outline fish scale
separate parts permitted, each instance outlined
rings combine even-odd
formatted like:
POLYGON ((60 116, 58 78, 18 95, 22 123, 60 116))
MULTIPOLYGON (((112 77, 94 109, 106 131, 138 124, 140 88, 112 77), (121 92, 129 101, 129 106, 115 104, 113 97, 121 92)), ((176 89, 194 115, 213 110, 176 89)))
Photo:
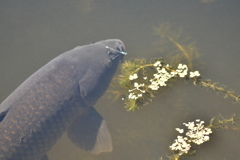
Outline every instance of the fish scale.
POLYGON ((107 89, 116 70, 119 62, 123 57, 124 44, 120 40, 115 39, 111 40, 106 40, 75 48, 60 55, 41 68, 27 79, 4 101, 0 105, 0 160, 47 160, 46 154, 66 130, 69 132, 70 140, 76 145, 83 149, 97 153, 104 152, 112 150, 112 145, 111 138, 103 118, 92 107, 107 89), (87 127, 88 132, 85 133, 85 128, 78 130, 78 128, 67 128, 71 126, 78 127, 87 127), (85 124, 96 127, 92 129, 93 134, 89 134, 89 127, 85 124), (105 141, 98 145, 98 137, 104 138, 105 141), (115 50, 114 54, 105 46, 108 46, 115 50), (85 140, 83 137, 91 135, 90 139, 85 140), (91 144, 85 143, 89 140, 92 140, 91 144))
MULTIPOLYGON (((58 110, 47 110, 44 106, 42 107, 31 108, 26 106, 27 105, 22 106, 18 104, 17 110, 10 111, 6 118, 13 119, 5 124, 10 127, 5 126, 4 119, 1 126, 0 124, 0 131, 3 128, 9 128, 4 130, 5 131, 0 138, 0 142, 5 141, 5 143, 0 146, 5 146, 9 145, 9 147, 4 151, 4 155, 9 159, 19 160, 23 159, 27 160, 28 159, 33 159, 33 157, 42 157, 41 155, 38 156, 38 153, 45 153, 56 141, 62 134, 66 129, 66 128, 74 118, 73 117, 74 113, 79 109, 73 109, 76 105, 72 105, 72 109, 69 107, 62 108, 58 110), (11 144, 10 142, 18 142, 17 144, 15 143, 11 144), (28 116, 19 116, 25 114, 28 116), (30 125, 26 124, 30 121, 30 125)), ((65 104, 62 106, 70 106, 70 104, 65 104)), ((41 102, 45 99, 40 99, 41 102)), ((38 106, 36 105, 30 105, 33 106, 38 106)), ((75 113, 75 118, 77 115, 75 113)), ((25 102, 24 100, 21 101, 25 102)))

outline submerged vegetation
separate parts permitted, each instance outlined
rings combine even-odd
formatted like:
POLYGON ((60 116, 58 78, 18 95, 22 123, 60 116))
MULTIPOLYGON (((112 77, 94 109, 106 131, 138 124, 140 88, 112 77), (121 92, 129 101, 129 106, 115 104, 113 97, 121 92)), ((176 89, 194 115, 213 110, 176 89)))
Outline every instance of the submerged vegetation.
MULTIPOLYGON (((211 83, 211 80, 204 80, 199 72, 192 69, 195 67, 194 61, 200 57, 197 49, 194 45, 194 43, 189 43, 189 38, 184 39, 182 36, 182 30, 172 31, 169 24, 164 24, 154 28, 156 35, 160 35, 162 44, 169 46, 170 50, 163 48, 159 48, 159 52, 163 51, 168 53, 169 57, 161 58, 156 58, 149 61, 145 59, 131 59, 124 62, 121 67, 121 73, 117 78, 119 86, 124 90, 121 92, 113 92, 118 98, 124 94, 123 102, 127 111, 134 111, 139 109, 151 102, 156 95, 156 93, 161 91, 162 87, 166 87, 171 79, 183 78, 186 80, 191 80, 194 85, 199 85, 208 89, 211 89, 224 94, 224 98, 231 97, 233 101, 240 102, 240 96, 235 95, 235 91, 225 89, 224 85, 220 85, 217 83, 211 83), (165 63, 165 60, 170 63, 165 63)), ((187 130, 185 134, 183 129, 177 128, 176 129, 181 135, 177 136, 177 137, 169 148, 175 154, 167 157, 171 160, 178 160, 185 156, 189 156, 195 154, 199 145, 209 140, 213 129, 220 128, 230 122, 234 123, 235 121, 240 120, 240 118, 233 117, 229 119, 225 119, 222 117, 214 118, 210 120, 210 124, 206 127, 203 120, 198 119, 193 122, 183 123, 187 130)))
POLYGON ((149 63, 144 59, 133 59, 127 61, 122 64, 121 68, 122 74, 118 78, 120 86, 124 87, 127 93, 124 99, 125 108, 129 111, 134 111, 141 108, 144 105, 151 101, 154 96, 154 93, 162 88, 161 87, 167 86, 168 81, 173 78, 183 78, 187 80, 192 80, 194 85, 200 85, 203 87, 214 90, 218 92, 222 92, 224 94, 224 98, 233 97, 233 101, 240 102, 240 96, 236 96, 234 90, 225 90, 225 85, 218 86, 218 83, 211 83, 211 80, 205 80, 200 77, 199 71, 188 71, 188 66, 180 63, 177 67, 170 66, 169 64, 164 64, 163 59, 152 59, 149 63))
POLYGON ((192 79, 196 84, 200 82, 200 74, 198 71, 190 72, 188 74, 188 69, 187 65, 181 63, 175 68, 167 64, 165 65, 162 59, 152 59, 149 64, 143 59, 133 59, 135 60, 126 61, 122 66, 122 70, 124 74, 119 76, 119 84, 124 87, 128 89, 128 94, 123 99, 125 107, 128 111, 133 111, 140 108, 148 102, 151 101, 154 96, 154 93, 162 87, 166 86, 167 81, 173 78, 181 78, 192 79), (139 67, 139 63, 141 64, 139 67))
MULTIPOLYGON (((180 135, 178 135, 176 139, 174 141, 169 147, 171 151, 175 154, 167 157, 171 160, 179 160, 184 156, 189 156, 194 155, 201 144, 210 140, 210 135, 211 135, 213 131, 211 130, 222 128, 229 123, 235 124, 234 123, 234 122, 240 120, 240 118, 235 118, 234 114, 230 119, 226 119, 221 116, 217 117, 218 118, 213 118, 210 120, 210 124, 207 126, 204 125, 205 122, 198 119, 192 122, 184 123, 183 124, 187 129, 185 130, 187 130, 184 134, 184 129, 176 128, 176 131, 178 131, 180 135)), ((159 159, 162 160, 162 158, 159 159)))
MULTIPOLYGON (((211 80, 205 80, 200 77, 200 73, 197 71, 192 71, 194 66, 193 61, 200 57, 198 50, 194 45, 194 43, 186 44, 190 38, 183 39, 182 34, 182 30, 175 31, 171 31, 170 24, 165 23, 157 27, 154 28, 156 35, 159 35, 161 38, 161 42, 159 42, 172 48, 172 51, 168 50, 170 58, 166 58, 172 63, 166 65, 163 58, 156 58, 149 61, 145 59, 133 59, 125 61, 121 66, 121 73, 118 78, 118 83, 124 90, 125 97, 123 99, 127 111, 134 111, 141 108, 144 105, 150 102, 155 95, 155 93, 161 89, 162 87, 167 86, 168 81, 174 78, 183 78, 187 80, 192 80, 194 85, 198 84, 209 89, 224 93, 224 98, 231 97, 235 101, 240 101, 240 96, 236 96, 234 91, 225 89, 224 85, 218 85, 218 83, 211 83, 211 80), (185 62, 185 64, 181 63, 185 62)), ((119 97, 121 93, 116 91, 115 94, 119 97)))
POLYGON ((194 45, 196 44, 188 37, 186 38, 182 36, 183 29, 179 29, 175 31, 171 29, 170 25, 167 23, 163 23, 158 27, 154 27, 155 34, 161 37, 160 41, 156 43, 161 46, 168 46, 167 48, 165 47, 161 47, 157 49, 160 50, 158 51, 167 53, 166 57, 164 57, 170 64, 175 65, 180 64, 178 63, 183 63, 187 64, 188 68, 192 70, 193 68, 193 61, 200 58, 200 53, 199 55, 198 50, 194 45))

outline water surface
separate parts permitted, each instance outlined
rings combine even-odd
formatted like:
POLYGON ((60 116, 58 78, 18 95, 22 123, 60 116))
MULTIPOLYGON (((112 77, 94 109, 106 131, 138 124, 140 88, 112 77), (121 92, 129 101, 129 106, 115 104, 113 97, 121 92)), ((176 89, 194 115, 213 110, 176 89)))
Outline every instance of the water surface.
MULTIPOLYGON (((123 0, 119 1, 101 0, 74 0, 66 1, 60 0, 42 1, 32 0, 12 1, 2 0, 0 7, 0 73, 1 77, 0 86, 0 101, 2 101, 18 86, 28 77, 39 68, 58 55, 77 46, 105 39, 114 38, 121 39, 125 44, 129 54, 124 58, 151 58, 164 56, 156 49, 163 46, 157 44, 161 38, 154 34, 154 27, 167 22, 175 29, 183 28, 182 35, 191 39, 199 50, 201 57, 194 69, 199 70, 203 78, 227 85, 229 89, 234 89, 238 95, 240 91, 240 75, 239 68, 240 48, 239 44, 240 38, 239 0, 224 1, 220 0, 183 0, 179 1, 169 0, 137 0, 129 1, 123 0)), ((48 154, 51 160, 157 160, 162 156, 171 155, 168 147, 177 135, 175 127, 182 127, 182 123, 200 118, 208 122, 212 118, 220 114, 227 118, 234 114, 239 115, 240 105, 233 105, 230 100, 224 100, 222 95, 194 85, 190 82, 178 81, 171 87, 167 87, 147 106, 140 110, 133 113, 126 112, 120 99, 113 102, 108 98, 110 94, 106 93, 99 101, 95 107, 100 112, 107 122, 110 131, 112 135, 114 150, 110 153, 103 153, 99 155, 93 155, 74 146, 65 135, 61 138, 48 154)), ((199 160, 228 159, 237 160, 239 156, 240 130, 240 122, 236 122, 235 128, 222 129, 214 132, 210 141, 202 145, 196 155, 184 159, 199 160)))

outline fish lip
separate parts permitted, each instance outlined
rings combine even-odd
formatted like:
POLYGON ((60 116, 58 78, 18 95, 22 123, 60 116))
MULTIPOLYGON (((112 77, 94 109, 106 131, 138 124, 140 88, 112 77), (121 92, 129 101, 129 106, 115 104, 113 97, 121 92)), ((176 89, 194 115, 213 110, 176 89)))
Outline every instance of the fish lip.
POLYGON ((118 57, 120 57, 121 61, 123 61, 123 57, 128 54, 127 53, 126 51, 125 53, 125 46, 123 42, 121 40, 117 39, 107 39, 109 40, 105 40, 103 43, 107 46, 104 47, 109 50, 107 52, 110 57, 108 57, 112 60, 113 60, 118 57))
MULTIPOLYGON (((124 43, 120 40, 118 39, 108 39, 102 42, 107 46, 110 45, 106 43, 111 42, 115 42, 115 46, 114 47, 112 46, 108 46, 110 47, 116 49, 114 48, 118 48, 117 44, 118 46, 117 42, 118 44, 119 42, 124 51, 126 50, 124 43)), ((120 51, 120 50, 119 49, 119 51, 120 51)))
POLYGON ((124 43, 120 40, 115 40, 120 43, 121 47, 123 47, 123 50, 119 50, 122 51, 124 52, 126 49, 124 43))

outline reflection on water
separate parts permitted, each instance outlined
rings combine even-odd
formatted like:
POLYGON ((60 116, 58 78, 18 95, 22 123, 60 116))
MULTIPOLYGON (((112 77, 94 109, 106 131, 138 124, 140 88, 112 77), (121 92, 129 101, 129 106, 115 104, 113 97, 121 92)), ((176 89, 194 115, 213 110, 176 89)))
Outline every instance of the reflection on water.
MULTIPOLYGON (((240 93, 239 82, 239 43, 240 39, 239 32, 240 21, 239 17, 238 0, 228 1, 214 1, 214 3, 203 3, 207 1, 194 1, 190 0, 178 1, 161 0, 139 1, 111 1, 107 0, 99 1, 89 0, 80 2, 85 3, 85 7, 81 8, 79 1, 41 1, 3 1, 0 7, 0 16, 1 22, 0 26, 1 43, 0 66, 1 70, 0 97, 2 101, 28 76, 54 57, 63 52, 75 46, 89 43, 103 39, 114 38, 119 38, 125 43, 128 54, 125 58, 151 58, 160 57, 155 42, 159 40, 159 36, 154 35, 153 27, 167 21, 175 27, 183 28, 183 34, 195 41, 203 63, 196 67, 205 78, 209 78, 222 84, 228 84, 228 88, 234 88, 235 92, 240 93)), ((195 121, 198 117, 206 122, 220 114, 224 117, 231 117, 234 113, 239 117, 240 105, 231 104, 230 100, 224 100, 221 96, 217 96, 214 91, 208 91, 181 81, 174 83, 172 87, 166 87, 156 97, 151 104, 133 113, 126 112, 120 99, 113 102, 107 98, 111 93, 106 93, 99 101, 95 107, 105 119, 112 136, 114 150, 110 153, 103 153, 95 156, 79 149, 72 144, 65 135, 61 138, 48 154, 51 160, 110 160, 114 159, 119 160, 145 159, 158 160, 161 156, 166 159, 165 155, 172 155, 168 148, 176 136, 175 128, 181 126, 183 122, 195 121)), ((228 128, 214 132, 210 141, 203 144, 195 156, 184 158, 194 160, 207 159, 238 159, 239 155, 238 146, 239 130, 228 128)), ((240 123, 236 121, 236 128, 240 128, 240 123)))
POLYGON ((84 14, 88 14, 92 12, 94 12, 94 8, 96 7, 95 2, 94 0, 84 0, 80 1, 78 6, 82 13, 84 14))
POLYGON ((201 0, 202 3, 212 3, 216 1, 217 0, 201 0))
POLYGON ((193 62, 196 67, 197 65, 195 64, 199 64, 199 60, 197 59, 201 56, 200 55, 193 41, 190 37, 185 37, 182 34, 183 29, 181 28, 176 29, 172 29, 170 24, 168 23, 162 23, 159 27, 155 27, 154 30, 156 35, 160 36, 159 44, 155 44, 159 46, 158 49, 160 53, 164 55, 164 59, 166 59, 172 65, 176 65, 180 63, 185 63, 191 71, 192 69, 193 71, 193 62))

